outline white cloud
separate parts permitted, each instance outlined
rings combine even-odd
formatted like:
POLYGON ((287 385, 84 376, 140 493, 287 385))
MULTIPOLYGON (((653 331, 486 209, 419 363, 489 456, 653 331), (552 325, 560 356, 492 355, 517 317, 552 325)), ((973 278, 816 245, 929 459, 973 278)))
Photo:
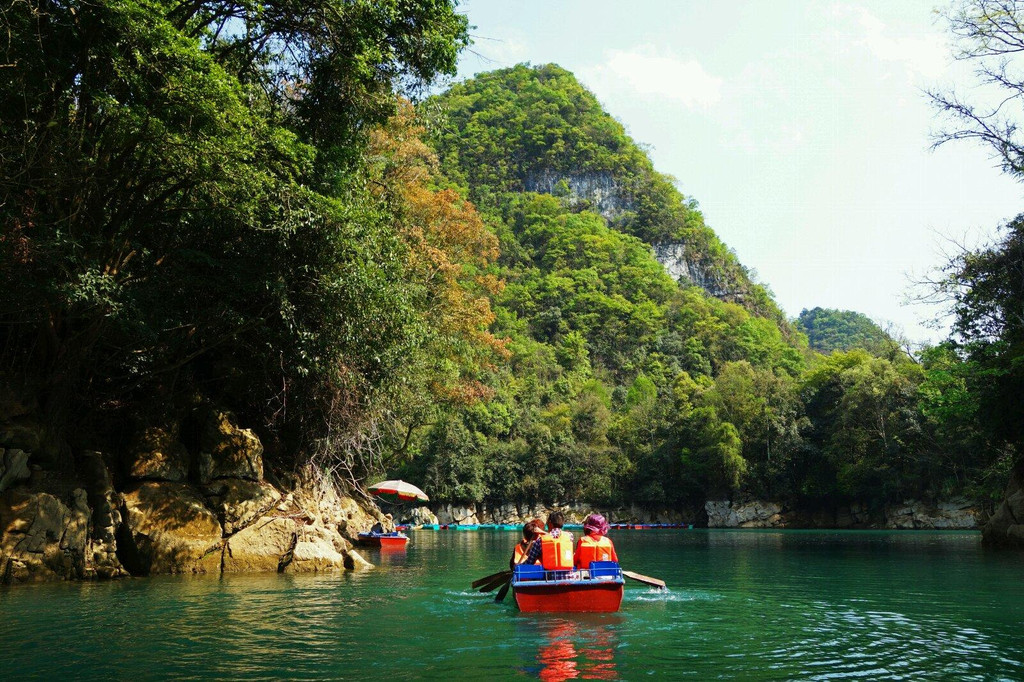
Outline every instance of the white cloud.
POLYGON ((950 65, 950 54, 943 35, 938 32, 903 35, 895 35, 888 25, 864 7, 838 4, 833 7, 833 16, 840 21, 845 20, 853 23, 845 31, 841 29, 837 38, 849 40, 854 46, 863 48, 881 61, 901 64, 912 74, 934 79, 942 75, 950 65))
POLYGON ((649 44, 625 50, 613 50, 606 52, 606 62, 585 73, 588 84, 599 93, 613 90, 619 92, 628 91, 635 95, 678 103, 690 109, 707 110, 722 99, 723 80, 708 73, 700 63, 692 59, 683 59, 669 52, 658 53, 649 44))
POLYGON ((526 42, 520 34, 516 33, 498 38, 478 35, 473 37, 474 43, 460 55, 460 74, 475 74, 511 66, 529 60, 529 48, 526 42))

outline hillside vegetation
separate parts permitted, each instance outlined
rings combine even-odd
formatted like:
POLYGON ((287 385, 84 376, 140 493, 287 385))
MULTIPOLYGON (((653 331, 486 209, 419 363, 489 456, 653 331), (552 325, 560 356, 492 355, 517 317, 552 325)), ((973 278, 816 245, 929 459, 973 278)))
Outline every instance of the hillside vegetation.
POLYGON ((887 333, 867 316, 857 312, 816 307, 810 310, 802 310, 795 323, 795 327, 807 336, 811 349, 826 355, 837 350, 847 351, 859 348, 877 356, 889 356, 900 351, 899 344, 887 333))
POLYGON ((200 440, 195 416, 214 406, 258 433, 270 468, 339 476, 355 487, 384 473, 409 477, 440 501, 585 501, 670 506, 748 493, 804 505, 993 492, 1005 477, 1006 455, 976 428, 978 406, 956 347, 933 348, 916 362, 901 353, 879 356, 855 349, 819 355, 705 222, 694 200, 682 194, 571 73, 555 65, 507 68, 466 81, 414 107, 402 97, 455 70, 458 51, 468 43, 467 20, 445 0, 425 3, 318 0, 305 7, 152 0, 108 0, 92 5, 11 5, 0 80, 0 447, 30 450, 32 465, 59 473, 81 469, 87 451, 100 450, 121 470, 131 442, 152 427, 165 427, 193 451, 200 440), (655 248, 672 255, 684 276, 675 282, 655 257, 655 248))
POLYGON ((766 290, 755 283, 670 180, 654 170, 648 157, 571 74, 555 65, 517 66, 460 83, 420 108, 431 119, 442 177, 473 201, 499 240, 501 253, 492 271, 506 286, 492 298, 495 334, 508 342, 510 361, 496 365, 483 380, 493 393, 488 401, 431 416, 417 453, 402 473, 425 483, 438 499, 457 501, 558 500, 679 505, 718 496, 753 494, 789 500, 806 507, 855 500, 877 505, 905 498, 995 494, 1005 477, 1007 456, 967 427, 973 407, 962 389, 958 356, 948 349, 932 349, 917 363, 897 348, 886 354, 877 353, 875 326, 852 314, 863 338, 831 328, 820 314, 804 328, 816 334, 844 338, 828 358, 808 347, 806 337, 788 324, 766 290), (673 282, 654 258, 653 245, 684 243, 690 272, 710 274, 673 282))

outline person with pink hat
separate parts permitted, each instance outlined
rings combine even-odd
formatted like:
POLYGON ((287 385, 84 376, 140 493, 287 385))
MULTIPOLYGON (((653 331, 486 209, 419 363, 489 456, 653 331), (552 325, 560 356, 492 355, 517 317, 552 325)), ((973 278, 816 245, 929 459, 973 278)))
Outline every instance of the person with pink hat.
POLYGON ((606 537, 610 525, 603 516, 594 512, 584 520, 584 534, 577 545, 574 564, 576 569, 588 569, 592 561, 618 561, 617 555, 610 539, 606 537))

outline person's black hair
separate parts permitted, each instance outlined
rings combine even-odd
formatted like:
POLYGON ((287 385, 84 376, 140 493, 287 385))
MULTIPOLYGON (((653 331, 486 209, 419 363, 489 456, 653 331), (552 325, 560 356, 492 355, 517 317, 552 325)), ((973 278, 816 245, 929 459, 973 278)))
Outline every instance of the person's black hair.
POLYGON ((564 514, 559 511, 555 511, 548 516, 547 523, 549 530, 553 530, 557 528, 562 528, 564 521, 564 514))

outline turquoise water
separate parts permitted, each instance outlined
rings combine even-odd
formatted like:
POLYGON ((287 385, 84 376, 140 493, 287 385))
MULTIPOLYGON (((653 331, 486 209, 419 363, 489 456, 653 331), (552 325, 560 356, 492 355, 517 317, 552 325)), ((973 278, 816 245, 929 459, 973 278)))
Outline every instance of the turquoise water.
POLYGON ((471 580, 501 569, 517 536, 510 532, 413 531, 410 547, 401 554, 365 553, 379 568, 365 573, 316 576, 161 577, 100 583, 70 583, 0 589, 0 678, 151 679, 157 678, 344 679, 639 679, 649 677, 747 679, 1024 679, 1024 556, 983 553, 976 533, 642 530, 611 533, 625 568, 667 580, 671 590, 661 594, 631 582, 619 614, 544 616, 517 613, 511 595, 500 605, 468 588, 471 580))

